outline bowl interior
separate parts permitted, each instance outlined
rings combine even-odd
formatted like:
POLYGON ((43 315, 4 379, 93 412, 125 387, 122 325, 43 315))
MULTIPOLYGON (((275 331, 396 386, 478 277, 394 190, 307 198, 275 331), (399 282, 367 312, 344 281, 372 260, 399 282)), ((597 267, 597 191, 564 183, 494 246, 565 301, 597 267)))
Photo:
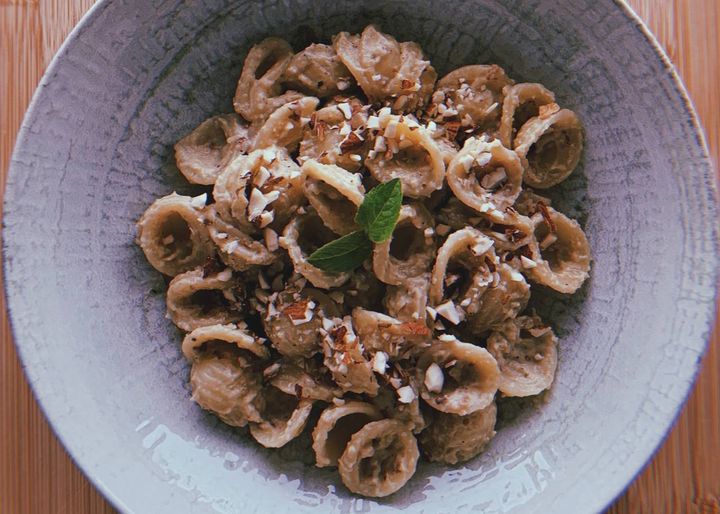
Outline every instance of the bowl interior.
POLYGON ((77 30, 53 64, 23 126, 8 183, 4 234, 7 288, 16 340, 31 383, 52 424, 78 463, 120 510, 128 512, 301 512, 321 506, 329 511, 526 512, 596 512, 620 492, 661 440, 689 390, 712 319, 717 251, 713 178, 702 142, 678 85, 655 49, 632 18, 610 0, 570 2, 543 0, 417 2, 338 0, 264 2, 212 0, 197 2, 152 1, 101 2, 77 30), (407 487, 383 502, 351 497, 335 474, 293 460, 297 444, 275 452, 257 447, 243 432, 227 428, 189 401, 188 370, 179 350, 180 335, 165 316, 164 283, 134 244, 135 222, 153 199, 171 192, 193 192, 175 168, 172 144, 210 115, 232 111, 231 99, 244 56, 251 45, 272 34, 286 38, 298 49, 342 30, 358 31, 371 21, 401 40, 417 40, 441 74, 465 63, 499 63, 517 81, 541 82, 556 93, 560 104, 577 111, 586 128, 586 148, 580 168, 551 195, 562 211, 583 223, 594 251, 591 280, 573 298, 541 291, 534 305, 554 325, 561 340, 559 369, 553 390, 532 402, 505 402, 498 436, 483 456, 455 468, 423 464, 407 487))

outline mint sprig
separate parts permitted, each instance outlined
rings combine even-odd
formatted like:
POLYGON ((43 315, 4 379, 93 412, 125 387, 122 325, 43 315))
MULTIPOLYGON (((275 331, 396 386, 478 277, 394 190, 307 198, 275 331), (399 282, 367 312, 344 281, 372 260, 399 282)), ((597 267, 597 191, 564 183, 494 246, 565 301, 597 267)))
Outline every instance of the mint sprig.
POLYGON ((372 254, 372 243, 381 243, 390 238, 398 220, 402 201, 402 188, 400 180, 396 178, 388 182, 376 186, 367 193, 355 216, 355 221, 362 229, 351 233, 324 245, 309 256, 308 261, 311 265, 328 272, 343 272, 352 271, 363 263, 372 254))
POLYGON ((339 272, 350 271, 361 265, 364 260, 369 256, 372 251, 372 244, 363 230, 359 230, 346 235, 329 243, 326 244, 311 254, 307 261, 312 265, 329 272, 339 272))
POLYGON ((399 179, 395 178, 388 182, 376 186, 366 194, 363 202, 359 207, 355 219, 356 223, 365 229, 370 240, 376 243, 381 243, 387 240, 391 235, 397 222, 402 202, 402 187, 399 179))

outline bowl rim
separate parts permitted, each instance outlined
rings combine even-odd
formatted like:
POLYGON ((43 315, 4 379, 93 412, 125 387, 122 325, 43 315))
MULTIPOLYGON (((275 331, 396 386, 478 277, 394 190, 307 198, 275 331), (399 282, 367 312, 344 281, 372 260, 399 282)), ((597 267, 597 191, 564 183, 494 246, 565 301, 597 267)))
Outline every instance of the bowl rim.
MULTIPOLYGON (((98 492, 119 512, 137 514, 93 471, 94 463, 91 456, 79 456, 77 451, 68 441, 67 434, 60 422, 50 414, 46 400, 39 396, 35 382, 29 377, 26 352, 16 336, 13 293, 8 289, 9 263, 7 240, 2 236, 2 257, 3 287, 10 330, 20 364, 35 401, 47 421, 52 432, 72 461, 98 492)), ((598 491, 598 496, 593 503, 605 511, 621 496, 647 467, 673 430, 693 390, 710 342, 720 300, 720 269, 717 265, 714 270, 712 311, 706 315, 702 349, 694 364, 682 399, 669 414, 663 417, 661 422, 666 428, 665 432, 648 446, 652 448, 644 457, 630 464, 622 479, 623 486, 619 488, 606 487, 598 491)), ((709 151, 706 136, 693 102, 683 81, 662 45, 645 22, 625 0, 610 0, 645 39, 669 74, 676 93, 684 105, 696 137, 710 176, 706 177, 712 199, 708 207, 715 220, 720 209, 719 178, 709 151)), ((52 79, 56 70, 84 31, 91 26, 106 8, 111 4, 111 0, 98 0, 83 15, 69 33, 50 61, 36 87, 17 133, 14 148, 11 154, 6 176, 7 180, 13 175, 18 152, 29 135, 28 119, 32 117, 45 87, 52 79)), ((7 192, 12 181, 6 180, 2 209, 4 221, 10 209, 7 192)), ((720 243, 718 227, 715 223, 711 239, 717 252, 720 243)))

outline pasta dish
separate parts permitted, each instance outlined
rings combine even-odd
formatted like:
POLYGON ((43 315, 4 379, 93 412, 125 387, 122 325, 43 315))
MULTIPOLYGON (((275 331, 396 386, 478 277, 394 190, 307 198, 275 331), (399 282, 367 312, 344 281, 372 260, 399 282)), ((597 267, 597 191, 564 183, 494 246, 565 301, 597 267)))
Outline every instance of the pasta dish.
POLYGON ((185 334, 181 349, 190 364, 191 399, 232 427, 240 427, 265 448, 280 448, 304 433, 310 434, 317 467, 336 467, 345 486, 354 493, 378 498, 397 492, 414 474, 420 458, 455 465, 481 454, 495 434, 498 396, 529 397, 550 389, 556 373, 558 341, 551 327, 527 306, 533 285, 572 295, 590 274, 590 247, 580 224, 556 210, 542 192, 564 181, 578 165, 583 146, 583 129, 575 113, 558 105, 554 93, 537 83, 515 83, 499 65, 476 64, 461 67, 440 78, 416 42, 401 42, 369 25, 360 34, 338 33, 329 44, 313 44, 297 53, 282 39, 271 37, 249 49, 233 100, 234 112, 210 117, 174 146, 178 170, 199 189, 194 197, 172 193, 153 202, 137 223, 137 241, 152 267, 169 278, 166 298, 168 317, 185 334))

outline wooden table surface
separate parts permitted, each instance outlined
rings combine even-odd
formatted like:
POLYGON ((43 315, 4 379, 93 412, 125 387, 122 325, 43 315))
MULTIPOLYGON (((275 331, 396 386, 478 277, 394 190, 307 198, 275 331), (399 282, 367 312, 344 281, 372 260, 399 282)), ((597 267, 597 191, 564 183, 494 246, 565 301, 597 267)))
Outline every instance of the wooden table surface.
MULTIPOLYGON (((112 509, 80 473, 53 435, 31 394, 18 361, 8 324, 3 295, 0 301, 2 317, 0 328, 0 513, 78 514, 112 513, 112 509)), ((720 514, 720 332, 717 327, 695 389, 676 426, 662 448, 647 468, 608 512, 614 514, 720 514)), ((16 133, 30 98, 45 68, 63 40, 82 15, 92 4, 93 0, 0 0, 0 190, 4 191, 5 176, 16 133)), ((709 146, 717 167, 720 145, 720 0, 629 0, 631 4, 655 33, 680 71, 694 101, 706 131, 709 146)))

